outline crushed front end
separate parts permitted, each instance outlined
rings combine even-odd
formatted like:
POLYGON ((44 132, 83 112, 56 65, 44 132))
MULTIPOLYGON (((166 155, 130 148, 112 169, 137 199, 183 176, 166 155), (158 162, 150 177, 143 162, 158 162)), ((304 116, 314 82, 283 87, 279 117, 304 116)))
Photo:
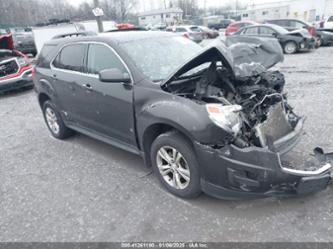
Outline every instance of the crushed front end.
POLYGON ((306 195, 326 188, 331 180, 333 154, 325 154, 323 150, 319 148, 314 149, 314 156, 317 160, 316 164, 305 170, 298 170, 282 163, 281 156, 289 151, 297 144, 301 137, 305 119, 294 113, 293 108, 288 104, 287 96, 284 92, 285 79, 281 72, 267 70, 283 58, 282 51, 278 51, 269 58, 276 58, 260 64, 260 50, 267 48, 265 56, 277 47, 270 44, 266 46, 250 46, 243 43, 231 49, 237 52, 231 56, 225 52, 225 48, 212 48, 192 62, 184 67, 187 71, 180 71, 172 79, 175 84, 166 85, 166 89, 177 95, 190 99, 205 107, 211 121, 229 135, 224 138, 211 143, 196 141, 195 148, 201 171, 203 191, 216 197, 227 199, 252 198, 278 196, 306 195), (206 69, 191 75, 187 74, 194 68, 200 68, 202 64, 207 64, 206 69))
POLYGON ((10 90, 24 87, 33 86, 32 77, 33 68, 29 60, 25 55, 18 51, 12 49, 13 45, 13 41, 11 35, 4 35, 0 37, 0 92, 6 91, 10 90))

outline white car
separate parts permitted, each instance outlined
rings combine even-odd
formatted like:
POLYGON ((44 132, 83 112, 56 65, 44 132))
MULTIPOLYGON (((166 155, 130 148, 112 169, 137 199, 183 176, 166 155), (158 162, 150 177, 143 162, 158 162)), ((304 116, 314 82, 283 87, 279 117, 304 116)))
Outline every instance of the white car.
POLYGON ((331 17, 330 15, 324 23, 324 28, 327 29, 333 29, 333 14, 331 17))

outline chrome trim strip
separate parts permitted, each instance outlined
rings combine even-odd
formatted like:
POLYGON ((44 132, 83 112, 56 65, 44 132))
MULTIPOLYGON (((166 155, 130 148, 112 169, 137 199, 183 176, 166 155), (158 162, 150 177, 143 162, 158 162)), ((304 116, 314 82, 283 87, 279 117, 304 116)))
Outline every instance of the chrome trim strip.
POLYGON ((299 176, 314 176, 319 175, 323 173, 328 172, 330 170, 332 170, 332 165, 329 163, 327 163, 320 168, 314 171, 309 171, 299 170, 291 169, 283 167, 281 167, 284 172, 299 176))
POLYGON ((127 65, 117 52, 116 52, 114 48, 113 48, 109 45, 103 42, 85 41, 77 41, 79 42, 74 42, 68 43, 62 46, 58 51, 53 59, 51 60, 50 65, 51 70, 55 70, 64 72, 77 74, 79 75, 86 76, 97 79, 100 77, 96 74, 92 74, 79 72, 65 69, 61 69, 54 66, 53 63, 54 61, 62 50, 67 46, 78 44, 97 44, 106 46, 108 48, 114 53, 124 66, 128 72, 130 76, 132 85, 134 84, 134 79, 132 74, 127 65))

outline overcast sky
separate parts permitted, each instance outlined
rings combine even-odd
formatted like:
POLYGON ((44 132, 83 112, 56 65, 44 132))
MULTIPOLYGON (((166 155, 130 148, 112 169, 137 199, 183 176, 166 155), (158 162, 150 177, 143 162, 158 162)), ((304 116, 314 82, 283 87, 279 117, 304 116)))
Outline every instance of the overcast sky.
MULTIPOLYGON (((159 8, 163 6, 163 0, 139 0, 138 11, 143 11, 144 9, 149 10, 159 8)), ((206 0, 207 1, 207 7, 220 6, 228 4, 235 4, 236 0, 206 0)), ((237 0, 239 2, 245 4, 251 2, 255 2, 256 4, 270 2, 279 1, 277 0, 237 0)), ((92 2, 92 0, 69 0, 68 2, 77 7, 80 3, 85 2, 92 2)), ((198 0, 200 8, 204 6, 204 0, 198 0)))

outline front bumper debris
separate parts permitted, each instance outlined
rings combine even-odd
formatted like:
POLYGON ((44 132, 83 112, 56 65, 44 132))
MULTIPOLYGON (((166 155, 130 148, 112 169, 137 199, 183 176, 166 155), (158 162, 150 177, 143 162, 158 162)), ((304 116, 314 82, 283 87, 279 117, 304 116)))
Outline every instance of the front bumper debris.
POLYGON ((316 165, 312 165, 311 170, 300 170, 288 167, 282 163, 281 156, 292 148, 297 142, 301 134, 303 123, 301 119, 294 130, 294 131, 281 138, 277 141, 270 143, 265 147, 255 147, 239 148, 231 144, 220 149, 217 149, 211 146, 195 143, 195 148, 200 166, 202 179, 201 183, 203 191, 209 195, 223 199, 237 199, 260 198, 275 196, 279 196, 284 197, 288 196, 305 195, 317 192, 326 188, 331 181, 332 177, 332 171, 333 153, 329 154, 325 154, 323 150, 319 148, 314 149, 314 155, 317 160, 316 165))

